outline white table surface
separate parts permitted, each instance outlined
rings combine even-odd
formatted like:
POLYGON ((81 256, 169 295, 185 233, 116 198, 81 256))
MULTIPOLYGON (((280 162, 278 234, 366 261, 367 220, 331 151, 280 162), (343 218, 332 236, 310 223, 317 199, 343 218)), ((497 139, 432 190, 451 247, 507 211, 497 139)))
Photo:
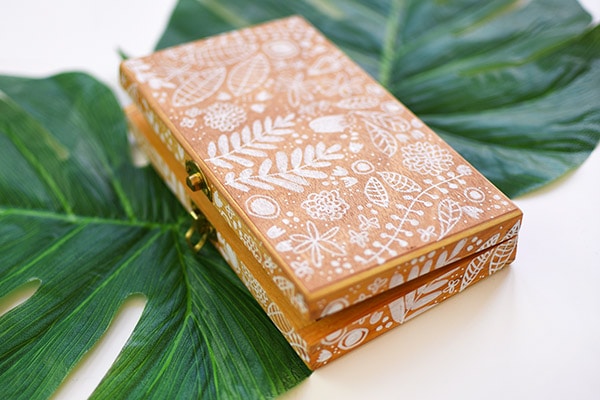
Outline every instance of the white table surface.
MULTIPOLYGON (((551 186, 516 200, 525 214, 517 260, 512 266, 415 319, 312 374, 309 378, 283 397, 287 399, 363 399, 370 398, 435 399, 600 399, 600 393, 600 187, 600 152, 598 148, 580 168, 551 186)), ((143 1, 21 0, 0 4, 0 74, 44 76, 67 70, 85 70, 115 88, 124 103, 129 101, 118 88, 117 71, 119 60, 117 48, 135 56, 149 54, 163 31, 176 0, 143 1)), ((85 398, 93 389, 118 352, 133 326, 127 323, 140 313, 134 309, 123 316, 114 333, 115 342, 107 342, 100 353, 60 392, 60 398, 85 398)), ((599 19, 600 0, 584 0, 583 4, 599 19)))

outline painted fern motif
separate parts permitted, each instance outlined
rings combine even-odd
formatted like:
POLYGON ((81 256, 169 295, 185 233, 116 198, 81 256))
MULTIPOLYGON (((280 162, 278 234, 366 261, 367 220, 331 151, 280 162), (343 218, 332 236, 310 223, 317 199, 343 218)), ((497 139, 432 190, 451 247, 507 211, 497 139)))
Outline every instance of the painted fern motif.
POLYGON ((393 320, 399 323, 405 322, 423 313, 436 305, 436 300, 442 293, 442 287, 448 283, 448 277, 457 270, 453 269, 436 280, 417 289, 406 294, 405 296, 398 299, 389 304, 389 307, 393 320))
POLYGON ((417 289, 416 293, 416 297, 412 299, 411 305, 410 309, 418 309, 426 305, 434 300, 441 295, 442 291, 440 289, 447 284, 448 280, 446 279, 440 279, 425 285, 417 289))
POLYGON ((232 169, 234 163, 249 168, 254 166, 254 161, 250 158, 265 158, 269 154, 264 150, 272 150, 278 148, 274 143, 282 142, 286 139, 283 137, 293 132, 290 128, 294 126, 294 115, 291 114, 285 117, 276 117, 274 122, 270 117, 266 117, 262 123, 259 119, 250 126, 246 126, 239 132, 235 132, 230 135, 221 134, 216 142, 212 141, 208 144, 207 152, 209 157, 206 161, 223 168, 232 169))
POLYGON ((448 250, 441 252, 436 261, 434 269, 440 268, 453 262, 458 260, 459 258, 458 256, 460 252, 465 246, 467 242, 467 239, 463 239, 456 243, 456 245, 448 257, 448 250))
POLYGON ((449 199, 444 199, 439 203, 438 208, 438 218, 440 225, 440 232, 439 237, 440 239, 447 235, 451 230, 458 222, 462 214, 462 209, 457 201, 449 199))
POLYGON ((331 161, 343 158, 343 154, 338 153, 341 149, 339 143, 328 147, 321 141, 316 146, 308 145, 303 149, 297 148, 289 155, 282 151, 276 153, 275 163, 270 159, 265 159, 259 167, 256 174, 252 168, 245 169, 236 177, 235 172, 230 172, 225 175, 225 184, 245 192, 249 191, 253 187, 269 191, 279 187, 296 192, 303 192, 305 186, 311 185, 307 179, 324 179, 328 177, 326 173, 317 169, 331 166, 331 161))

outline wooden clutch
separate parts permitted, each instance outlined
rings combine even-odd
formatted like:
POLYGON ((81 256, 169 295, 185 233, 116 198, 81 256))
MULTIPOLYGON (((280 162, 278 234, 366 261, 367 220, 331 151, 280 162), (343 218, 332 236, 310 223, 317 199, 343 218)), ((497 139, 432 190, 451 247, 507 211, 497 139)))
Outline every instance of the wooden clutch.
POLYGON ((159 51, 146 57, 124 61, 121 67, 121 82, 136 104, 127 110, 134 136, 160 174, 196 221, 187 236, 192 246, 198 249, 207 238, 211 239, 297 353, 311 369, 317 368, 421 313, 514 261, 522 212, 420 120, 302 18, 292 17, 159 51))

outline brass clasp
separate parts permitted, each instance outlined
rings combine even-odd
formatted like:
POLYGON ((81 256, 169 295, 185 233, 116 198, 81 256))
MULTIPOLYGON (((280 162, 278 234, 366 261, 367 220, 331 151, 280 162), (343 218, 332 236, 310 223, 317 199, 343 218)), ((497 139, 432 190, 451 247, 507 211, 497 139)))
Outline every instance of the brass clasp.
MULTIPOLYGON (((200 251, 207 240, 215 238, 215 229, 201 212, 194 202, 192 202, 190 214, 193 219, 192 224, 185 234, 185 238, 189 246, 196 252, 200 251), (194 242, 195 236, 198 236, 198 240, 194 242)), ((194 192, 201 191, 207 196, 208 200, 212 202, 212 194, 204 174, 195 162, 191 160, 187 160, 185 164, 187 174, 186 183, 189 188, 194 192)))
POLYGON ((189 188, 193 191, 202 191, 208 198, 212 203, 212 194, 210 189, 208 186, 207 181, 203 173, 196 163, 191 160, 187 160, 185 164, 187 174, 186 183, 189 188))
POLYGON ((200 251, 206 242, 206 241, 215 237, 216 232, 214 228, 193 202, 192 204, 192 211, 190 211, 190 215, 192 216, 193 220, 192 224, 185 234, 185 238, 190 248, 196 252, 200 251), (198 239, 194 244, 194 236, 198 235, 198 239))

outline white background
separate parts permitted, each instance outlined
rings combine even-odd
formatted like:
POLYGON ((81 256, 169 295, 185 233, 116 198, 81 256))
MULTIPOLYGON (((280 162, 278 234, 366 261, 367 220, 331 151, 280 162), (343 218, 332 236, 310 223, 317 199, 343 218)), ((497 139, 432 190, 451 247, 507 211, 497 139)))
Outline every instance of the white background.
MULTIPOLYGON (((344 398, 349 399, 383 398, 424 399, 460 398, 465 399, 600 399, 600 160, 598 148, 579 169, 547 188, 515 200, 525 213, 517 260, 512 266, 417 318, 316 372, 284 397, 290 399, 344 398)), ((123 102, 128 102, 117 85, 118 47, 134 57, 149 53, 163 31, 176 0, 145 1, 139 0, 82 1, 78 0, 22 0, 3 3, 0 7, 0 74, 43 76, 67 70, 85 70, 113 87, 123 102)), ((93 390, 133 327, 140 310, 132 306, 114 326, 114 334, 60 393, 60 398, 84 398, 93 390)), ((599 18, 600 0, 584 0, 584 4, 599 18)))

